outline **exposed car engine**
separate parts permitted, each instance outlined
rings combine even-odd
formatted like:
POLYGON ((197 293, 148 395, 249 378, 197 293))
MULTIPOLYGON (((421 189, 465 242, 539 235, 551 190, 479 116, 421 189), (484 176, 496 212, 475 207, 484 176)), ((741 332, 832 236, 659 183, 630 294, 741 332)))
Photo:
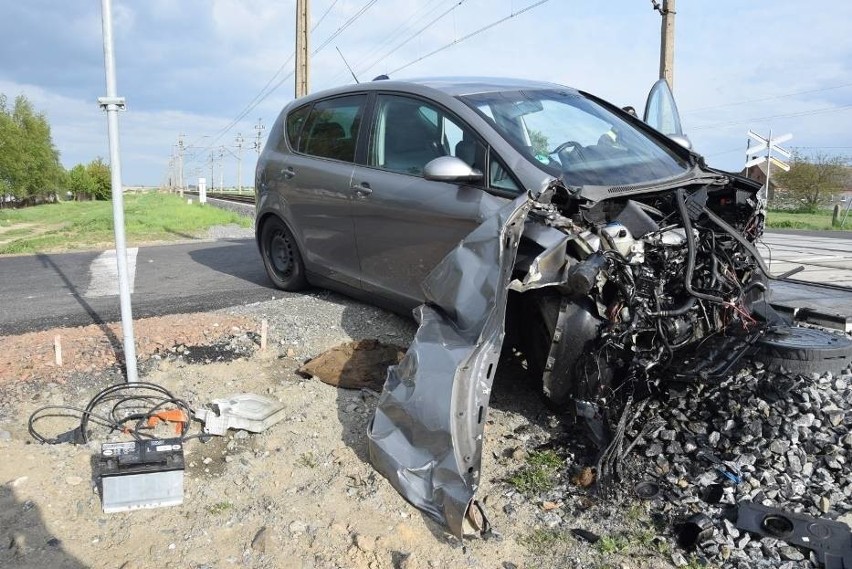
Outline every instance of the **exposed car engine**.
POLYGON ((765 289, 761 260, 750 243, 760 234, 760 214, 754 194, 721 186, 708 185, 644 195, 635 199, 602 201, 586 209, 575 200, 559 203, 557 193, 551 203, 534 210, 530 216, 569 235, 563 279, 551 292, 538 291, 525 303, 537 305, 531 313, 542 316, 547 328, 531 335, 528 347, 534 373, 541 372, 545 394, 554 405, 563 405, 572 399, 607 402, 619 388, 634 389, 656 384, 663 379, 683 381, 712 378, 727 373, 765 327, 764 313, 756 315, 751 304, 765 289), (541 346, 547 337, 551 340, 546 355, 541 346), (559 310, 556 318, 545 313, 559 310))

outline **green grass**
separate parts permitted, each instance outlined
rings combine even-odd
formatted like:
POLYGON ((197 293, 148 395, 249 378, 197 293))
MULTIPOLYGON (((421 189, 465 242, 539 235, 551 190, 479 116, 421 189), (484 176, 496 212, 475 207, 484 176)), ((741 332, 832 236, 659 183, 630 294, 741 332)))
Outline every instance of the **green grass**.
POLYGON ((555 483, 554 479, 558 469, 563 465, 563 461, 553 450, 533 451, 528 458, 528 462, 523 468, 508 479, 508 483, 524 495, 533 495, 552 489, 555 483))
POLYGON ((534 554, 538 555, 542 555, 551 551, 556 544, 560 542, 566 542, 572 539, 569 534, 555 529, 538 528, 527 534, 519 537, 518 542, 534 554))
POLYGON ((317 459, 312 452, 307 452, 300 455, 296 462, 297 465, 312 469, 317 467, 319 463, 317 459))
MULTIPOLYGON (((95 202, 63 202, 20 209, 0 209, 0 254, 50 252, 78 249, 109 247, 114 243, 112 201, 95 202)), ((251 227, 251 218, 196 202, 190 205, 175 195, 152 193, 129 195, 124 196, 125 227, 128 244, 132 245, 154 241, 168 241, 201 237, 212 225, 237 224, 243 227, 251 227)))
POLYGON ((225 513, 233 508, 233 504, 229 502, 219 502, 208 507, 208 512, 214 515, 219 515, 225 513))
MULTIPOLYGON (((839 229, 841 228, 832 226, 832 211, 824 210, 813 213, 804 213, 784 211, 770 210, 767 214, 766 226, 769 228, 788 229, 817 230, 826 230, 839 229)), ((846 222, 846 229, 852 229, 852 215, 846 222)))

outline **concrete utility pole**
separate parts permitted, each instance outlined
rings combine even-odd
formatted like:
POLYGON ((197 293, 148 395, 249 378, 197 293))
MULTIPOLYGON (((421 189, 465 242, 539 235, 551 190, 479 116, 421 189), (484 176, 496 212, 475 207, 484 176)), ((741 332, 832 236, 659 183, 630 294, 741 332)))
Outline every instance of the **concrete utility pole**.
POLYGON ((185 135, 181 132, 178 136, 178 142, 179 176, 178 180, 180 197, 183 198, 184 194, 184 185, 183 155, 185 150, 184 139, 185 135))
POLYGON ((125 234, 125 230, 118 122, 118 111, 125 109, 125 98, 117 96, 112 19, 112 9, 111 0, 102 0, 102 25, 104 60, 106 83, 106 96, 98 98, 98 103, 107 114, 111 177, 111 192, 112 196, 120 308, 126 376, 127 382, 138 382, 138 377, 129 280, 125 234))
POLYGON ((238 133, 236 139, 235 139, 237 151, 237 162, 238 166, 237 171, 237 179, 238 193, 241 193, 242 189, 242 171, 241 167, 242 157, 242 151, 243 147, 244 139, 240 133, 238 133))
POLYGON ((220 181, 219 187, 221 191, 224 191, 224 162, 225 150, 224 146, 220 146, 218 157, 219 159, 220 181))
POLYGON ((256 140, 254 144, 254 148, 259 156, 262 148, 262 133, 265 127, 262 123, 262 119, 258 118, 258 123, 253 127, 256 131, 256 140))
POLYGON ((214 152, 211 150, 209 157, 210 163, 210 170, 211 174, 210 179, 210 186, 211 190, 214 190, 215 180, 214 173, 215 159, 214 152))
POLYGON ((672 91, 674 88, 674 51, 675 29, 675 0, 662 0, 662 7, 657 9, 662 14, 661 33, 660 64, 659 79, 665 79, 672 91))
POLYGON ((295 97, 298 98, 307 95, 309 91, 309 38, 310 34, 309 29, 309 0, 297 0, 296 5, 296 38, 295 61, 295 97))

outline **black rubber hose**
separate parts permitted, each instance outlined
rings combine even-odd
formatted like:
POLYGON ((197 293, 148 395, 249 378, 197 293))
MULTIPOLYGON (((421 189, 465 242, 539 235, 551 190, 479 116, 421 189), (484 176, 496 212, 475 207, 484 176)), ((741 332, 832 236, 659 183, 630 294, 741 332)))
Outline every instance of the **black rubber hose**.
POLYGON ((647 313, 649 317, 669 317, 682 315, 687 312, 695 306, 697 300, 694 296, 687 299, 682 305, 676 308, 647 313))
POLYGON ((687 211, 684 196, 685 190, 681 188, 677 190, 676 197, 679 212, 682 218, 687 241, 687 249, 688 255, 684 281, 684 285, 687 292, 696 298, 712 302, 722 304, 726 302, 723 298, 716 296, 702 293, 695 291, 692 287, 692 279, 695 266, 696 249, 695 238, 693 233, 692 224, 687 211))
MULTIPOLYGON (((713 222, 730 235, 744 247, 754 258, 765 275, 773 278, 770 273, 758 251, 754 247, 743 235, 721 218, 705 206, 703 210, 713 222)), ((679 207, 681 204, 681 199, 679 193, 679 207)))

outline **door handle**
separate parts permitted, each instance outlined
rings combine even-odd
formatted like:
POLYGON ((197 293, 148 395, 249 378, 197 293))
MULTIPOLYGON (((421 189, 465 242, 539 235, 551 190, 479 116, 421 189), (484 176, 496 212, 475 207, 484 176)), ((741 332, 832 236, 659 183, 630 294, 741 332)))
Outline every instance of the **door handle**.
POLYGON ((371 194, 372 190, 369 183, 363 182, 359 184, 355 184, 351 185, 350 189, 352 189, 358 198, 359 197, 364 198, 371 194))
POLYGON ((295 172, 293 168, 292 167, 288 167, 281 170, 281 173, 285 179, 290 179, 294 177, 295 176, 295 172))

